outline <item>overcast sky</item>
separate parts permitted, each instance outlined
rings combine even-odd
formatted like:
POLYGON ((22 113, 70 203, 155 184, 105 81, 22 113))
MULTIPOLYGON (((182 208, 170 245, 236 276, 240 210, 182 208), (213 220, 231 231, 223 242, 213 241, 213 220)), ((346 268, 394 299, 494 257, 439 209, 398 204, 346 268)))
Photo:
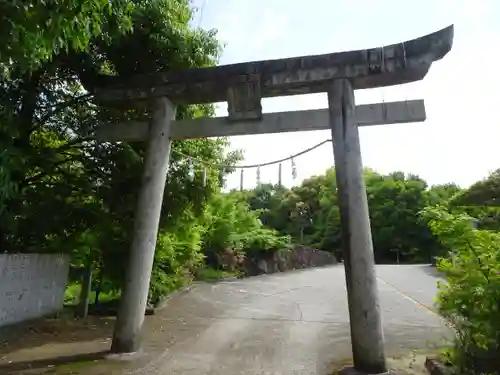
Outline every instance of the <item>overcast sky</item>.
MULTIPOLYGON (((432 184, 454 182, 464 187, 485 176, 492 170, 500 167, 500 120, 494 108, 500 99, 500 0, 422 0, 416 1, 404 0, 310 0, 306 1, 274 0, 206 0, 202 18, 200 11, 194 22, 207 29, 216 28, 220 39, 226 46, 221 60, 222 64, 378 47, 419 37, 455 23, 455 36, 453 49, 444 59, 434 64, 424 81, 392 88, 356 91, 356 104, 409 99, 425 99, 427 119, 424 123, 386 125, 360 128, 363 164, 384 174, 396 170, 417 174, 432 184)), ((231 137, 231 146, 244 151, 244 164, 262 163, 291 155, 329 138, 329 131, 231 137)), ((310 176, 320 174, 333 165, 333 155, 331 144, 327 144, 312 152, 296 159, 298 178, 293 181, 289 162, 283 165, 283 183, 291 186, 310 176)), ((263 112, 323 108, 327 107, 326 94, 263 99, 263 112)), ((278 166, 261 168, 261 181, 277 183, 278 166)), ((252 188, 256 182, 256 170, 247 170, 245 174, 245 188, 252 188)), ((228 178, 228 188, 239 187, 239 171, 228 178)), ((218 116, 227 115, 226 105, 218 105, 218 116)), ((194 4, 201 7, 203 0, 195 0, 194 4)))

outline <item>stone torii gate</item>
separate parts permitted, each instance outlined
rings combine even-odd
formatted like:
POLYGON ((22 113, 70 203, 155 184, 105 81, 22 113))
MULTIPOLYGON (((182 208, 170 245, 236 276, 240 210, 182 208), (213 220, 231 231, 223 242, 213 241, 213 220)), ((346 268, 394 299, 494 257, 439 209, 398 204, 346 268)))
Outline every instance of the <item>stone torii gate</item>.
POLYGON ((366 192, 364 181, 359 139, 358 126, 424 121, 426 117, 423 100, 406 101, 354 106, 354 90, 396 85, 421 80, 425 77, 433 62, 441 59, 451 50, 453 39, 453 25, 439 31, 414 40, 378 48, 338 53, 245 63, 137 76, 123 83, 119 77, 102 77, 102 84, 94 91, 97 101, 106 104, 117 103, 133 106, 141 102, 150 102, 152 119, 149 123, 137 122, 103 126, 96 132, 96 138, 105 141, 147 140, 147 150, 137 208, 127 276, 123 287, 121 304, 115 328, 111 353, 131 353, 139 350, 141 329, 144 319, 164 188, 168 169, 171 140, 312 130, 331 129, 341 217, 341 228, 350 320, 353 357, 355 369, 367 373, 381 373, 386 371, 386 362, 366 192), (261 98, 320 92, 328 93, 328 109, 297 111, 262 114, 261 98), (205 118, 175 121, 176 104, 192 104, 222 102, 228 102, 228 118, 205 118))

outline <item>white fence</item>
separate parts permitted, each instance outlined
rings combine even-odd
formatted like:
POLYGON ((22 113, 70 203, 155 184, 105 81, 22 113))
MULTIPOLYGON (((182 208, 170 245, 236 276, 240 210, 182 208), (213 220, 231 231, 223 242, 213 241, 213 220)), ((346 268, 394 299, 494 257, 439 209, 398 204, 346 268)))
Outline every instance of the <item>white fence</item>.
POLYGON ((59 311, 63 305, 64 293, 67 282, 69 269, 69 257, 59 254, 0 254, 0 327, 43 316, 59 311))

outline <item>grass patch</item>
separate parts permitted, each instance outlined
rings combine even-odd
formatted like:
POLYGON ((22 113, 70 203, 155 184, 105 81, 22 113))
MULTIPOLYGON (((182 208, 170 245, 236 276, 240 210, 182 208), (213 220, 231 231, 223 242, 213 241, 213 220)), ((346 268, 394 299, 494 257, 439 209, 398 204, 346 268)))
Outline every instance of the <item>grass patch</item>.
POLYGON ((204 268, 200 270, 199 270, 196 275, 196 280, 203 281, 216 281, 221 280, 226 278, 237 277, 238 273, 237 272, 233 272, 218 270, 211 268, 204 268))
MULTIPOLYGON (((78 304, 80 295, 81 285, 80 283, 70 283, 66 288, 64 298, 64 305, 74 305, 78 304)), ((120 295, 119 291, 111 291, 109 292, 100 292, 99 297, 99 302, 107 302, 107 301, 119 299, 120 295)), ((91 290, 90 297, 90 301, 92 304, 95 300, 96 292, 91 290)))

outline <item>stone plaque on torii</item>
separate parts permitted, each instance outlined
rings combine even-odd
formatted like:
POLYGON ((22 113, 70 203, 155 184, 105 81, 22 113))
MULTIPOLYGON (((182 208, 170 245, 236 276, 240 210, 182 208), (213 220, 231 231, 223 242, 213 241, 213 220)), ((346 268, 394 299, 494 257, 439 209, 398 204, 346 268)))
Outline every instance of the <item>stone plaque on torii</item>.
POLYGON ((115 329, 111 351, 117 353, 131 353, 139 348, 139 336, 144 318, 163 195, 169 160, 171 140, 210 137, 331 129, 341 218, 341 229, 349 309, 353 359, 356 370, 368 373, 381 373, 387 371, 367 200, 359 140, 358 126, 425 121, 426 117, 423 100, 382 103, 354 106, 354 90, 396 85, 423 80, 434 61, 442 59, 451 49, 453 41, 453 25, 417 39, 378 48, 329 54, 253 62, 136 76, 124 82, 118 77, 102 77, 101 84, 94 91, 97 101, 104 104, 137 105, 145 102, 151 105, 151 121, 107 125, 97 129, 96 138, 105 141, 143 140, 148 142, 141 188, 139 195, 127 276, 122 292, 122 299, 115 329), (328 109, 296 111, 262 114, 261 98, 321 92, 328 93, 328 109), (175 105, 223 102, 228 102, 228 117, 175 120, 175 105))

